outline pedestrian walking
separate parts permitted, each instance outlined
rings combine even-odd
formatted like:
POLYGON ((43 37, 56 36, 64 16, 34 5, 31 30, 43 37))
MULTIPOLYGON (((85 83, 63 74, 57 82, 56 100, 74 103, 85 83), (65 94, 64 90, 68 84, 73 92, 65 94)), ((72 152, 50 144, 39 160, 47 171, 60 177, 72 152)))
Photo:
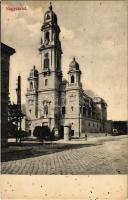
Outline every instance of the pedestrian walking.
POLYGON ((54 128, 53 127, 51 134, 51 141, 54 140, 55 132, 54 128))
POLYGON ((85 139, 87 142, 87 134, 85 134, 85 139))

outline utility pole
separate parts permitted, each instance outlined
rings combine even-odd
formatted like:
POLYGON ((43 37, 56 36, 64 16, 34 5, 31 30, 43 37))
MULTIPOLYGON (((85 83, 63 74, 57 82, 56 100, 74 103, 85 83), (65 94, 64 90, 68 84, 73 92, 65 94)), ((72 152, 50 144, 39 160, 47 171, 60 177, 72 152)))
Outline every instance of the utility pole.
POLYGON ((79 106, 79 138, 80 136, 81 132, 80 134, 80 127, 81 129, 80 124, 81 110, 81 106, 79 106))
MULTIPOLYGON (((21 77, 22 76, 18 75, 17 84, 16 92, 17 96, 17 104, 18 108, 20 114, 21 112, 21 77)), ((20 134, 19 133, 20 142, 21 144, 21 113, 19 117, 17 120, 17 128, 20 134)))

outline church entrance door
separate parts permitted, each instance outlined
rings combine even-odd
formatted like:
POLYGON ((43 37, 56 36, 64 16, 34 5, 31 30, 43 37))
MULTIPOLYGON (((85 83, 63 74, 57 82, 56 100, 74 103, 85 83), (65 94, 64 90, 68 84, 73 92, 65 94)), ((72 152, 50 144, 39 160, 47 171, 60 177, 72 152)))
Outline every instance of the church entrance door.
POLYGON ((60 131, 59 135, 60 133, 60 138, 62 138, 63 140, 64 136, 64 126, 60 126, 60 131))

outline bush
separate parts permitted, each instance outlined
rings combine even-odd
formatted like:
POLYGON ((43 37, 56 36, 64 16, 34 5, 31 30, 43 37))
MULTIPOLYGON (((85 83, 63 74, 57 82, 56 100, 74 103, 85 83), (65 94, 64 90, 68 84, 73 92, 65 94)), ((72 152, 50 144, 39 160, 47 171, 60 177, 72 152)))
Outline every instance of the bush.
POLYGON ((27 137, 31 136, 31 133, 27 132, 22 130, 21 132, 20 130, 21 137, 27 137))
POLYGON ((51 139, 51 132, 49 127, 48 126, 44 126, 40 127, 42 126, 39 126, 35 127, 35 128, 33 132, 33 135, 39 139, 41 140, 45 140, 43 139, 47 140, 51 139))
POLYGON ((33 136, 37 137, 38 138, 39 138, 41 130, 41 126, 37 126, 37 128, 36 126, 33 132, 33 136))
POLYGON ((14 138, 16 136, 17 126, 10 122, 8 124, 8 137, 10 138, 14 138))

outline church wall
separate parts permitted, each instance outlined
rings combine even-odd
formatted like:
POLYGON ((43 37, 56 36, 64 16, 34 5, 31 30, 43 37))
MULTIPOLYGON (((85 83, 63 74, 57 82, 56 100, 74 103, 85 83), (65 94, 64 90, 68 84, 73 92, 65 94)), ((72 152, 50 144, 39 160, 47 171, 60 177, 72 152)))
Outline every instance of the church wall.
POLYGON ((60 83, 55 74, 55 72, 50 72, 50 74, 45 76, 42 74, 40 74, 39 79, 39 90, 55 89, 55 87, 58 91, 60 83), (47 84, 46 82, 47 79, 47 84))
POLYGON ((36 103, 37 105, 36 99, 37 101, 36 97, 37 99, 36 95, 32 95, 32 93, 30 96, 30 93, 28 97, 27 95, 26 104, 26 116, 30 119, 35 119, 36 117, 36 105, 37 107, 36 103))
POLYGON ((39 75, 39 90, 54 89, 55 87, 55 76, 53 74, 55 72, 52 72, 52 74, 46 76, 45 76, 42 74, 39 75), (47 83, 46 85, 46 81, 47 79, 47 83))
POLYGON ((53 128, 55 126, 55 122, 56 124, 59 122, 57 122, 59 119, 58 114, 59 116, 59 110, 58 103, 59 95, 57 91, 46 91, 39 93, 38 108, 38 116, 39 118, 42 117, 42 121, 44 121, 43 117, 46 118, 51 118, 51 122, 50 120, 49 124, 50 122, 49 126, 53 128), (44 106, 47 105, 48 107, 48 114, 46 117, 44 111, 44 106), (56 117, 56 121, 55 119, 56 117))
POLYGON ((89 119, 85 118, 87 119, 83 118, 81 120, 81 133, 92 132, 92 133, 95 132, 100 132, 101 125, 100 121, 91 119, 89 119))
POLYGON ((80 110, 79 105, 79 90, 70 90, 66 92, 66 113, 68 117, 74 117, 72 116, 77 117, 78 117, 79 113, 79 108, 80 110))
POLYGON ((74 130, 74 136, 77 137, 79 136, 79 90, 67 90, 66 93, 66 109, 65 120, 65 124, 71 125, 71 129, 74 130))
POLYGON ((79 118, 71 117, 69 118, 68 116, 67 118, 63 118, 61 121, 61 125, 66 126, 64 125, 68 125, 71 126, 71 130, 74 130, 74 135, 72 136, 76 137, 79 137, 79 118))
POLYGON ((45 104, 45 101, 48 106, 48 115, 51 116, 53 115, 53 108, 52 110, 54 103, 54 92, 50 91, 51 92, 46 91, 45 92, 41 92, 39 93, 38 106, 38 117, 40 117, 44 116, 44 102, 45 104))

